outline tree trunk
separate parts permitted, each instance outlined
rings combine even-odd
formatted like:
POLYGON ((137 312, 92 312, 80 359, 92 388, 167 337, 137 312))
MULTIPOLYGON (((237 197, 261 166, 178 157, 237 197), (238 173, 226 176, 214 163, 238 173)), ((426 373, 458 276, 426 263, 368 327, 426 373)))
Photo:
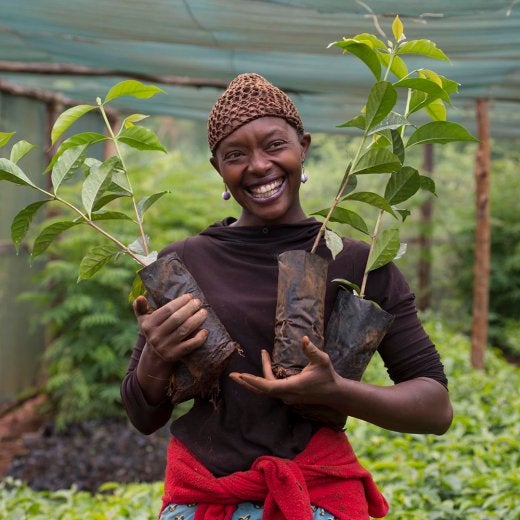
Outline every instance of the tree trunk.
POLYGON ((477 98, 476 107, 479 143, 476 159, 475 175, 476 183, 476 221, 475 244, 475 261, 474 266, 472 326, 471 343, 471 361, 473 368, 484 369, 484 357, 488 336, 489 284, 490 260, 490 169, 491 165, 489 135, 489 125, 488 100, 477 98))
MULTIPOLYGON (((420 208, 420 224, 419 247, 418 276, 418 296, 417 305, 420 310, 424 310, 430 307, 431 301, 431 276, 432 254, 432 232, 433 198, 430 194, 420 208)), ((432 177, 433 169, 433 143, 426 143, 423 148, 423 163, 422 167, 423 171, 428 172, 432 177)))

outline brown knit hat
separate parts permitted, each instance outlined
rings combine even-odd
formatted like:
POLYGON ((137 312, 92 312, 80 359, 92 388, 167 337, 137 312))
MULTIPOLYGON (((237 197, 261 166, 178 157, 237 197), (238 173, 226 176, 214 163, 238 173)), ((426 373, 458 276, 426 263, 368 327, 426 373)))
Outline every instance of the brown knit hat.
POLYGON ((303 123, 293 102, 285 93, 258 74, 252 73, 239 74, 230 84, 225 91, 217 101, 209 114, 208 123, 208 141, 211 152, 214 153, 216 148, 220 141, 229 135, 239 127, 255 119, 267 116, 280 117, 286 119, 299 133, 303 133, 303 123))

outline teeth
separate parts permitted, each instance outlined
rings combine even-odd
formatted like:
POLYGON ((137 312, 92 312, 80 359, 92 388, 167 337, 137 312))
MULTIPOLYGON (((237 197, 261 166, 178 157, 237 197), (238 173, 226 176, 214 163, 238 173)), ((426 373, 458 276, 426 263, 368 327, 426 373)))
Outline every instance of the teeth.
POLYGON ((255 187, 249 189, 250 193, 256 197, 263 198, 267 198, 273 195, 283 183, 283 179, 279 178, 267 184, 260 186, 255 187))

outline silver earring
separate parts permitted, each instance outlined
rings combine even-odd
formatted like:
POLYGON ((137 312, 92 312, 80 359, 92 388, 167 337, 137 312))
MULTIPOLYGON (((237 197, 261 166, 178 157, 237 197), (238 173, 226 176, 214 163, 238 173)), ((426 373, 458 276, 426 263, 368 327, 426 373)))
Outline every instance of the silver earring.
POLYGON ((227 201, 228 200, 231 198, 231 195, 227 188, 226 184, 224 182, 224 191, 221 196, 223 200, 227 201))
POLYGON ((301 183, 306 183, 308 179, 308 177, 306 173, 305 174, 305 169, 303 164, 302 162, 301 177, 301 183))

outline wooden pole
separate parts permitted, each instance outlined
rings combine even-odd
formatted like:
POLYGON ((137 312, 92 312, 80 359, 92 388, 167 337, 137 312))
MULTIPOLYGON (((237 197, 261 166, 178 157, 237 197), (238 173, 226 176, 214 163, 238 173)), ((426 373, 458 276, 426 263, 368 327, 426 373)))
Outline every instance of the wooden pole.
POLYGON ((490 181, 491 159, 490 150, 488 100, 480 98, 476 102, 476 111, 478 131, 478 136, 480 141, 476 157, 475 173, 476 187, 476 217, 475 248, 472 321, 471 348, 471 363, 474 368, 483 369, 485 353, 488 337, 489 284, 490 262, 490 181))
MULTIPOLYGON (((424 310, 430 307, 431 303, 431 275, 432 253, 432 227, 433 205, 433 198, 430 194, 420 208, 420 223, 419 246, 418 277, 418 296, 417 305, 420 310, 424 310)), ((423 146, 423 159, 422 170, 432 175, 433 171, 433 143, 428 143, 423 146)))

